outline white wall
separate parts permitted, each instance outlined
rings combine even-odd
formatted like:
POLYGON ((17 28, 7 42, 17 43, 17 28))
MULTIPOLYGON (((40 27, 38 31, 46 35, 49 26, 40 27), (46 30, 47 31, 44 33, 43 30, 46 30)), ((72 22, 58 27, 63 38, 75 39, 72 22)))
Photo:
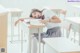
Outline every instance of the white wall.
MULTIPOLYGON (((79 4, 80 5, 79 2, 75 2, 75 3, 69 3, 69 2, 67 2, 67 0, 0 0, 0 4, 2 4, 4 6, 8 8, 14 8, 15 7, 15 8, 21 8, 25 12, 24 15, 27 15, 28 17, 29 13, 32 8, 38 8, 40 9, 46 6, 51 6, 52 8, 64 8, 64 9, 70 9, 70 10, 74 11, 74 9, 70 6, 74 4, 79 4), (27 13, 25 14, 25 13, 27 13)), ((71 15, 70 15, 71 16, 71 15)))

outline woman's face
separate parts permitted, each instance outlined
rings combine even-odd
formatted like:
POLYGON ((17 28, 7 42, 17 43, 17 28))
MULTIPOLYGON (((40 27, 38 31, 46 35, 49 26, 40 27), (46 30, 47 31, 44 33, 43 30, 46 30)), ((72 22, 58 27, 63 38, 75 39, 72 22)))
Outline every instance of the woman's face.
POLYGON ((38 12, 33 12, 32 15, 33 18, 38 18, 42 17, 42 13, 38 12))

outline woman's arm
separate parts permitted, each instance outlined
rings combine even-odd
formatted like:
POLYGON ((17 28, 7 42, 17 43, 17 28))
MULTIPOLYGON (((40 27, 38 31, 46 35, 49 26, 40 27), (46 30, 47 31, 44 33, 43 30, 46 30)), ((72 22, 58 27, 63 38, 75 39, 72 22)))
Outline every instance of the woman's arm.
POLYGON ((25 21, 23 20, 28 18, 22 18, 18 19, 15 23, 15 27, 21 20, 21 22, 25 21))
POLYGON ((45 24, 49 22, 56 23, 61 23, 61 21, 57 16, 53 16, 53 17, 47 20, 40 20, 42 21, 40 22, 45 24))
POLYGON ((61 21, 57 16, 53 16, 50 20, 49 18, 49 22, 57 23, 61 23, 61 21))

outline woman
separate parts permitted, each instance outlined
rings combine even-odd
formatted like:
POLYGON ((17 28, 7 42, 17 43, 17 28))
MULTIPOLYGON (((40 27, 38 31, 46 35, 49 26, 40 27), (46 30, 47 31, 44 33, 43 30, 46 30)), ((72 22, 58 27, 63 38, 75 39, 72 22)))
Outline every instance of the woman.
MULTIPOLYGON (((33 18, 33 19, 43 19, 41 20, 41 23, 45 24, 47 28, 47 32, 46 33, 41 33, 42 36, 41 36, 41 38, 52 38, 52 37, 61 37, 61 30, 60 30, 60 25, 59 25, 61 23, 61 20, 59 19, 59 17, 56 16, 56 14, 52 10, 49 10, 49 9, 45 9, 41 11, 37 9, 33 9, 30 15, 31 18, 33 18)), ((33 48, 34 50, 33 50, 33 53, 37 53, 37 46, 36 46, 36 42, 35 41, 36 41, 36 38, 38 39, 38 36, 37 36, 38 34, 37 33, 34 33, 34 38, 33 38, 34 42, 33 42, 33 48), (35 47, 36 49, 34 49, 35 47), (35 37, 37 37, 35 38, 35 37)), ((23 21, 25 18, 24 19, 20 19, 16 23, 18 23, 19 21, 23 21)), ((42 42, 43 42, 43 41, 42 42)))
MULTIPOLYGON (((48 29, 46 33, 50 37, 51 36, 51 37, 54 36, 54 37, 60 37, 61 36, 61 32, 60 32, 60 23, 61 23, 61 21, 60 18, 56 16, 56 14, 52 10, 45 9, 41 11, 37 9, 32 9, 32 11, 30 15, 31 19, 43 19, 40 21, 45 24, 48 29), (56 34, 58 34, 58 35, 55 35, 54 32, 56 32, 56 34), (58 31, 59 31, 59 32, 58 31), (57 33, 58 32, 58 33, 57 33), (53 34, 54 34, 54 35, 53 34)), ((17 21, 16 21, 15 26, 19 21, 23 21, 28 18, 22 18, 17 21)))
MULTIPOLYGON (((31 13, 30 17, 43 19, 40 21, 45 24, 48 29, 46 33, 47 36, 48 34, 48 37, 60 37, 61 36, 60 27, 61 20, 59 19, 53 11, 44 9, 45 10, 41 11, 37 9, 33 9, 32 13, 31 13)), ((42 38, 44 38, 43 36, 42 38)))

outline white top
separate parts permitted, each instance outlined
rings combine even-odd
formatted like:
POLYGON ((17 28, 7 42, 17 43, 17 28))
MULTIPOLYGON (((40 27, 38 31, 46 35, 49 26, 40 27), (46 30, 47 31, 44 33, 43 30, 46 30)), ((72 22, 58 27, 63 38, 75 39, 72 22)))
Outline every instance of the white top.
POLYGON ((55 38, 45 38, 43 39, 45 43, 52 47, 52 48, 58 52, 75 52, 80 51, 80 46, 76 44, 73 43, 73 42, 66 38, 62 37, 61 38, 59 37, 55 38))
MULTIPOLYGON (((46 9, 48 10, 45 10, 41 13, 44 15, 45 19, 46 20, 52 18, 53 16, 57 16, 52 10, 46 9)), ((47 28, 49 29, 55 27, 60 26, 60 23, 50 23, 50 22, 46 24, 47 28)))

